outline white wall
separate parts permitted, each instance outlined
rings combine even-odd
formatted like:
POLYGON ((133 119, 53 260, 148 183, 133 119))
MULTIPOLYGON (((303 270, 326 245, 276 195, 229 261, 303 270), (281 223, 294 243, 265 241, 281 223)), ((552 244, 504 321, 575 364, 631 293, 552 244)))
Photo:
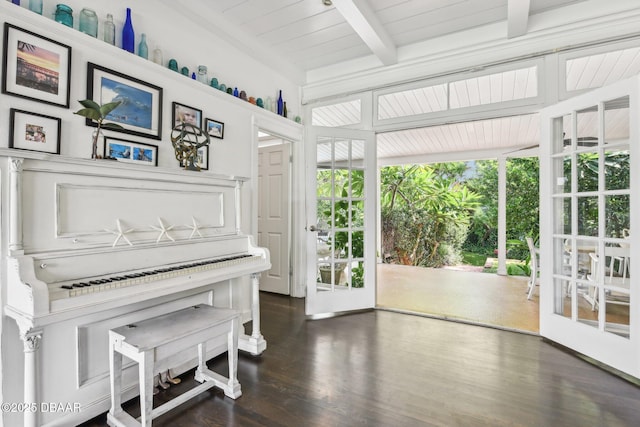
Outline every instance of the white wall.
MULTIPOLYGON (((45 16, 38 16, 24 7, 18 7, 6 1, 0 1, 0 24, 9 23, 72 47, 72 62, 70 108, 49 105, 0 93, 0 147, 8 147, 9 131, 9 109, 14 108, 57 117, 62 120, 61 155, 89 159, 91 154, 91 136, 93 128, 85 126, 84 119, 72 113, 81 107, 77 101, 86 98, 87 63, 91 62, 159 86, 163 89, 162 140, 157 140, 113 132, 104 132, 108 135, 158 146, 159 167, 178 168, 170 140, 171 116, 171 102, 176 101, 203 110, 203 118, 212 118, 225 123, 224 140, 213 139, 210 148, 209 170, 202 173, 242 176, 253 178, 257 175, 257 137, 254 133, 256 122, 264 123, 281 134, 302 134, 300 125, 185 77, 167 69, 55 22, 51 18, 56 3, 45 1, 45 16)), ((292 117, 297 109, 299 88, 276 72, 231 48, 227 43, 213 39, 204 29, 191 26, 188 21, 172 14, 167 8, 152 0, 138 1, 133 4, 133 21, 138 40, 141 33, 146 32, 150 51, 158 44, 163 49, 165 61, 174 56, 180 64, 193 69, 199 64, 208 65, 210 77, 217 76, 220 82, 246 90, 249 96, 262 97, 275 96, 276 90, 282 88, 292 117)), ((2 359, 0 365, 0 377, 2 381, 1 402, 5 396, 15 397, 9 390, 21 389, 22 343, 18 340, 15 325, 5 322, 4 315, 0 320, 2 359)), ((257 184, 252 178, 243 190, 243 233, 255 233, 255 206, 257 184)), ((114 15, 118 34, 121 29, 126 6, 132 2, 113 0, 109 2, 90 2, 102 19, 108 12, 114 15)), ((1 235, 3 243, 1 249, 3 270, 0 279, 0 306, 6 299, 6 239, 1 235)), ((71 1, 64 2, 73 8, 76 28, 78 23, 78 11, 89 2, 71 1)), ((6 233, 6 206, 2 206, 2 226, 0 235, 6 233)), ((0 188, 6 191, 6 180, 0 188)), ((13 425, 5 419, 5 425, 13 425)))
MULTIPOLYGON (((158 0, 138 0, 134 1, 118 0, 103 1, 69 0, 64 2, 74 10, 74 29, 78 28, 80 10, 84 7, 92 8, 99 17, 98 39, 102 39, 102 23, 107 13, 112 13, 116 27, 116 46, 121 46, 121 33, 126 15, 126 8, 130 7, 132 11, 132 20, 136 37, 136 53, 141 34, 145 32, 149 49, 149 58, 154 48, 159 46, 163 52, 165 64, 172 58, 176 59, 180 67, 185 66, 194 72, 199 64, 208 66, 209 77, 216 77, 220 82, 247 92, 248 96, 261 97, 274 97, 281 88, 287 104, 291 118, 299 111, 299 90, 298 85, 281 73, 235 49, 230 43, 218 37, 207 28, 196 24, 183 15, 168 7, 158 0)), ((52 19, 57 2, 44 0, 43 16, 52 19)), ((26 8, 29 0, 21 0, 22 8, 26 8)))

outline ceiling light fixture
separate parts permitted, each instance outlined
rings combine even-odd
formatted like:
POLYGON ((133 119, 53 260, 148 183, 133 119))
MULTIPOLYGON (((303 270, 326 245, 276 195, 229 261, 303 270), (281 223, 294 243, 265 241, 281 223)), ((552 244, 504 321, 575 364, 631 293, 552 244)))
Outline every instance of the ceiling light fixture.
POLYGON ((326 6, 332 6, 332 0, 322 0, 322 3, 326 6))

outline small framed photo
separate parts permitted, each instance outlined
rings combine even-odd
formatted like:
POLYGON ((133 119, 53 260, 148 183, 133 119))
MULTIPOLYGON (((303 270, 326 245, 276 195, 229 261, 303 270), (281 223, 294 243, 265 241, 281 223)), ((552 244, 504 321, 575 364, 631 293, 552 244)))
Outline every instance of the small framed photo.
POLYGON ((158 162, 158 147, 154 145, 105 136, 104 139, 104 157, 115 159, 119 161, 133 163, 157 166, 158 162))
POLYGON ((192 107, 181 104, 173 101, 172 106, 172 129, 178 125, 182 123, 189 124, 194 126, 199 129, 203 128, 202 127, 202 111, 192 107))
POLYGON ((5 22, 4 29, 4 50, 2 66, 3 73, 2 88, 2 93, 67 108, 69 108, 71 67, 71 47, 50 39, 12 25, 5 22))
MULTIPOLYGON (((197 155, 195 163, 196 167, 197 166, 202 170, 209 170, 209 146, 205 145, 197 149, 197 155)), ((181 167, 185 167, 187 162, 182 162, 181 167)))
POLYGON ((196 164, 202 170, 208 170, 209 168, 209 147, 210 146, 206 145, 197 149, 197 154, 198 152, 196 164))
MULTIPOLYGON (((108 114, 107 120, 121 125, 123 129, 113 131, 160 140, 162 135, 162 107, 163 89, 154 85, 113 70, 108 69, 92 63, 88 63, 87 74, 87 98, 91 99, 101 105, 109 102, 122 101, 121 105, 108 114)), ((97 126, 92 120, 86 119, 86 126, 97 126)))
POLYGON ((224 124, 225 123, 208 118, 206 120, 206 130, 210 137, 218 138, 223 140, 224 132, 224 124))
POLYGON ((9 148, 12 148, 56 154, 60 154, 61 126, 61 119, 40 114, 14 109, 10 109, 10 131, 9 148))

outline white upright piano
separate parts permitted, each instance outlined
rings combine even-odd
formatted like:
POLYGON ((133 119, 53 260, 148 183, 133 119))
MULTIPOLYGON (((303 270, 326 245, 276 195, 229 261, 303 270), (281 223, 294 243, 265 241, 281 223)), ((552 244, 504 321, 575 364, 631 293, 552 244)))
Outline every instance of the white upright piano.
MULTIPOLYGON (((198 304, 233 308, 242 311, 243 323, 252 320, 252 329, 248 334, 240 333, 239 348, 256 356, 266 349, 266 343, 260 332, 258 274, 270 268, 269 251, 253 245, 250 237, 241 233, 241 206, 243 178, 127 164, 106 160, 91 161, 52 155, 0 149, 0 166, 2 170, 2 220, 4 311, 4 335, 8 324, 15 320, 13 337, 5 337, 3 343, 16 343, 9 349, 3 349, 4 379, 19 378, 22 384, 16 384, 17 396, 4 393, 4 400, 36 404, 22 415, 25 425, 67 426, 80 423, 109 409, 108 331, 113 328, 198 304), (17 371, 6 372, 13 358, 17 371)), ((137 395, 137 366, 129 362, 123 373, 124 399, 137 395)), ((175 358, 176 370, 183 371, 195 366, 195 351, 175 358)), ((225 342, 207 344, 211 357, 226 351, 225 342)))

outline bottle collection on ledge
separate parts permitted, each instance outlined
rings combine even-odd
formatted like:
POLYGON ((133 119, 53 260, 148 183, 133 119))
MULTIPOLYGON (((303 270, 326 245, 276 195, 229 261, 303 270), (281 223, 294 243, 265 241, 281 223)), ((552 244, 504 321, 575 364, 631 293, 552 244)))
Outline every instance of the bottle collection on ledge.
MULTIPOLYGON (((176 59, 170 59, 167 64, 168 68, 209 86, 279 115, 283 117, 288 117, 286 102, 282 99, 282 89, 278 93, 276 99, 268 97, 264 100, 262 98, 248 97, 245 91, 220 83, 216 77, 209 79, 206 65, 199 65, 197 71, 190 73, 189 68, 184 66, 179 69, 176 59)), ((98 17, 95 11, 84 7, 80 12, 78 30, 95 38, 98 38, 98 17)), ((122 30, 122 49, 135 54, 135 33, 132 22, 131 9, 127 7, 125 20, 122 30)), ((153 50, 151 59, 149 56, 146 34, 142 33, 137 49, 138 56, 146 59, 150 59, 155 63, 164 66, 164 61, 161 49, 157 47, 153 50)), ((54 20, 71 28, 74 27, 73 9, 64 4, 57 4, 54 16, 54 20)), ((116 29, 112 14, 107 14, 102 26, 103 32, 103 40, 112 45, 116 45, 116 29)), ((28 6, 29 10, 42 15, 43 11, 43 0, 29 0, 28 6)), ((302 123, 299 115, 293 119, 298 123, 302 123)), ((20 0, 8 0, 17 5, 20 5, 20 0)))

